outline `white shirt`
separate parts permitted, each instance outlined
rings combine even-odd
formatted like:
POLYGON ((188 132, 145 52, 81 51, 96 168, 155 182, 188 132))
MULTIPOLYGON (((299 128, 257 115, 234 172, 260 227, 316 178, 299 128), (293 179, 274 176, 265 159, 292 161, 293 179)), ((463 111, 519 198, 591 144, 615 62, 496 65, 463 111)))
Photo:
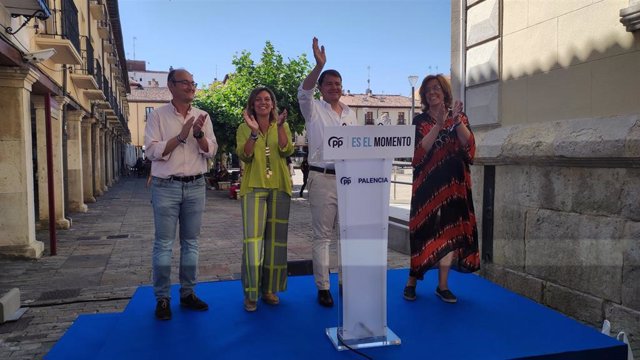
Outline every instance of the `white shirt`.
POLYGON ((192 130, 186 139, 186 144, 180 144, 170 153, 164 156, 162 155, 166 147, 167 142, 178 135, 187 119, 208 113, 191 106, 186 117, 182 116, 173 105, 169 103, 156 109, 149 114, 145 130, 145 154, 152 161, 151 174, 156 177, 165 178, 172 176, 190 176, 202 174, 207 172, 207 159, 213 158, 218 148, 217 141, 213 132, 212 123, 208 116, 202 128, 208 143, 208 153, 201 150, 196 139, 192 135, 192 130))
POLYGON ((308 161, 311 166, 316 166, 334 170, 334 161, 324 161, 323 154, 324 126, 341 126, 345 125, 349 126, 357 124, 356 114, 348 106, 341 102, 342 112, 340 115, 333 111, 330 104, 323 100, 314 99, 314 89, 308 90, 303 89, 302 83, 298 89, 298 99, 301 112, 305 120, 308 143, 308 161))

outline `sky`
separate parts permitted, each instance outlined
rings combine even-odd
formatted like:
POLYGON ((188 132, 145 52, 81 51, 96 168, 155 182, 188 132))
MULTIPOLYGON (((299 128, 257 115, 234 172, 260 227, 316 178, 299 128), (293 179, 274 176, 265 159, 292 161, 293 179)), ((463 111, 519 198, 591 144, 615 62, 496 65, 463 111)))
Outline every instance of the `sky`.
POLYGON ((375 94, 393 94, 409 96, 412 90, 407 76, 417 75, 420 79, 416 85, 429 73, 450 73, 450 0, 274 0, 258 1, 236 0, 118 0, 126 58, 147 61, 147 70, 168 71, 170 66, 189 69, 198 84, 208 84, 233 72, 232 57, 244 50, 250 52, 254 61, 258 61, 267 40, 286 58, 296 58, 305 52, 311 64, 315 64, 311 47, 313 36, 317 37, 326 50, 327 62, 325 69, 332 68, 338 70, 343 78, 343 89, 356 93, 365 93, 370 78, 370 87, 375 94))

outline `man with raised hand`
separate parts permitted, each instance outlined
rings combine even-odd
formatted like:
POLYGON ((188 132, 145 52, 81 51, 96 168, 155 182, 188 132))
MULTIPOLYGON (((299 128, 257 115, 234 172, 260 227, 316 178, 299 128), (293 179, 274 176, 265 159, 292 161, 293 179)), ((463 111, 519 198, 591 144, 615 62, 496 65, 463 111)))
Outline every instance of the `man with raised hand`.
POLYGON ((342 77, 338 71, 331 69, 323 71, 326 61, 326 55, 324 46, 318 47, 318 39, 313 37, 312 47, 316 65, 303 82, 298 90, 298 99, 301 111, 305 121, 308 144, 309 180, 309 199, 312 217, 313 239, 312 253, 314 278, 318 291, 318 302, 323 306, 329 307, 333 306, 333 299, 329 290, 330 286, 329 275, 329 247, 334 236, 333 232, 337 223, 337 193, 334 162, 323 160, 324 126, 356 125, 356 115, 350 108, 340 101, 342 94, 342 77), (314 90, 316 85, 322 96, 322 100, 314 99, 314 90))

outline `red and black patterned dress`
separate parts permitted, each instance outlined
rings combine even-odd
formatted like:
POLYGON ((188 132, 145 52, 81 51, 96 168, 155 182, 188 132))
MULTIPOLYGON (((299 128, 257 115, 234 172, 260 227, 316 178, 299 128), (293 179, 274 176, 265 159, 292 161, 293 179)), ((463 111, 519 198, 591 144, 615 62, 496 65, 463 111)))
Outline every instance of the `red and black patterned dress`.
MULTIPOLYGON (((440 259, 453 251, 454 255, 452 268, 462 272, 473 272, 478 270, 480 266, 477 229, 472 198, 469 166, 472 162, 475 152, 475 141, 472 133, 466 146, 462 146, 455 131, 451 130, 454 123, 451 117, 447 118, 444 125, 431 149, 427 152, 419 145, 423 137, 427 135, 436 122, 425 112, 415 117, 412 124, 416 126, 415 147, 413 162, 413 177, 412 196, 409 227, 410 231, 411 263, 410 276, 422 279, 426 271, 437 266, 440 259)), ((462 126, 470 127, 466 114, 461 114, 462 126)))

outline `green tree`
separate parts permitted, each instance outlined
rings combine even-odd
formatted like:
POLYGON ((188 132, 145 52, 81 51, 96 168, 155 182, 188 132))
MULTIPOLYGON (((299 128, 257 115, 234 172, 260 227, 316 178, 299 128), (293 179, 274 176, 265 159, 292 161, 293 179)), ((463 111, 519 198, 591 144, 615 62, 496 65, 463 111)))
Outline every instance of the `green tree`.
POLYGON ((285 61, 282 56, 268 40, 263 50, 259 63, 255 63, 251 58, 251 54, 245 50, 238 55, 234 55, 232 63, 235 67, 235 71, 227 76, 224 82, 213 83, 209 88, 199 91, 194 102, 195 106, 208 112, 212 118, 214 131, 218 140, 220 151, 235 152, 235 135, 238 125, 243 122, 242 115, 249 95, 252 89, 259 86, 266 86, 273 90, 277 98, 278 110, 288 109, 288 123, 293 133, 301 133, 304 128, 304 120, 300 112, 297 97, 297 89, 311 68, 305 54, 300 55, 297 59, 289 59, 285 61))

